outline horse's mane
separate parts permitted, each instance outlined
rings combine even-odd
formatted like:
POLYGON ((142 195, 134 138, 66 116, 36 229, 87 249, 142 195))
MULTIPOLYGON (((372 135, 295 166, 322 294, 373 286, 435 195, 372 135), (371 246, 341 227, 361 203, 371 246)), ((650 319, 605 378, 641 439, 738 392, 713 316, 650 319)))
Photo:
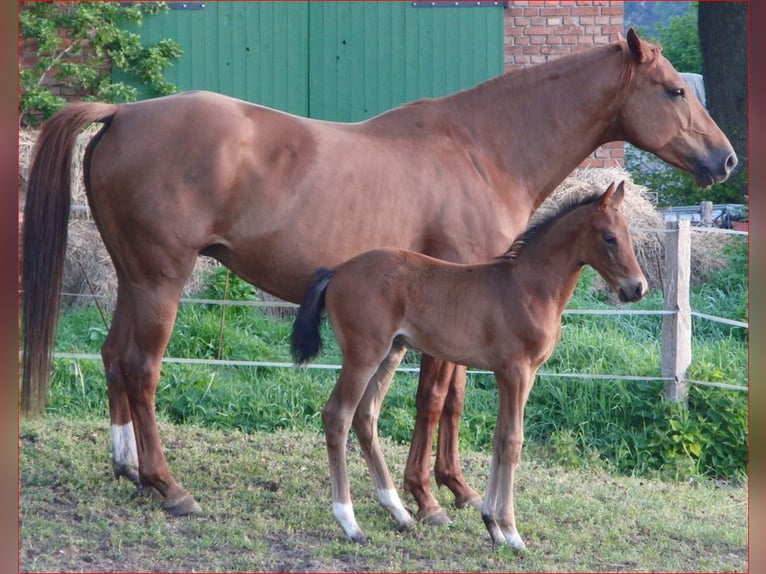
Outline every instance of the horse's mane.
POLYGON ((558 207, 547 213, 532 221, 525 231, 520 234, 512 243, 506 252, 498 257, 498 259, 511 260, 517 259, 523 248, 537 237, 545 233, 546 230, 561 218, 582 206, 592 204, 601 198, 602 191, 593 191, 581 196, 573 194, 559 204, 558 207))

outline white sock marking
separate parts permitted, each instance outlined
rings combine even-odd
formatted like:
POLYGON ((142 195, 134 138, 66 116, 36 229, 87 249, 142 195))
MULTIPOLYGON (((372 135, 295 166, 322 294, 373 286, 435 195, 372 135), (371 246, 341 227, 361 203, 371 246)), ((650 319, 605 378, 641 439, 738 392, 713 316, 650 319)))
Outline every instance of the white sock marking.
POLYGON ((138 457, 134 431, 132 422, 122 425, 112 425, 113 453, 113 459, 115 467, 125 467, 138 469, 138 457))
POLYGON ((396 490, 392 489, 378 489, 378 495, 381 505, 387 509, 393 516, 399 525, 404 526, 411 526, 415 521, 404 507, 396 490))
POLYGON ((333 502, 332 507, 333 513, 336 519, 342 527, 348 538, 353 539, 362 534, 360 527, 356 521, 352 503, 347 503, 333 502))

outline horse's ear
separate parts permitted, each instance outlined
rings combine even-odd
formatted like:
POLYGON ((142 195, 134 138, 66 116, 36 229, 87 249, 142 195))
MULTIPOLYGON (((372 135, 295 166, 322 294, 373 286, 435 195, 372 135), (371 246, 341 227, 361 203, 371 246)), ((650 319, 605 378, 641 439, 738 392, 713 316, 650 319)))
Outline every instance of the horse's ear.
POLYGON ((599 211, 604 211, 610 204, 615 191, 615 184, 616 183, 612 182, 604 193, 600 198, 598 208, 599 211))
POLYGON ((600 211, 604 211, 608 207, 618 209, 624 198, 624 179, 616 187, 614 182, 611 183, 600 199, 598 209, 600 211))
POLYGON ((631 26, 627 33, 627 43, 634 61, 638 64, 644 63, 649 57, 649 49, 631 26))
POLYGON ((623 179, 618 185, 616 189, 613 194, 611 201, 611 206, 616 209, 620 206, 624 198, 625 194, 625 182, 623 179))

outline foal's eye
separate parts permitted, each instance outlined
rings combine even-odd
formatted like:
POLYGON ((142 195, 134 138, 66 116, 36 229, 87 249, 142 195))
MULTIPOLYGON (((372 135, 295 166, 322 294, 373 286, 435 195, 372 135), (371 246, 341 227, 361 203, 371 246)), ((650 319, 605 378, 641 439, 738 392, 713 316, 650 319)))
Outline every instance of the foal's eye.
POLYGON ((617 239, 616 238, 613 234, 609 233, 604 233, 603 238, 606 243, 611 245, 615 245, 617 243, 617 239))
POLYGON ((684 88, 672 88, 674 89, 669 89, 668 92, 671 97, 679 97, 684 98, 685 96, 685 92, 684 88))

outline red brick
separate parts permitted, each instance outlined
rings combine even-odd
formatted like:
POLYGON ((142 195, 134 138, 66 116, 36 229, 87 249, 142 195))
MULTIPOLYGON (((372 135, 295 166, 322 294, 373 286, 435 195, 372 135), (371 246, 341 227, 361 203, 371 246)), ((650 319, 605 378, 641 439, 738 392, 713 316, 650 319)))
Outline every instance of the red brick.
POLYGON ((599 14, 599 9, 594 7, 580 7, 579 6, 571 8, 571 14, 581 16, 595 16, 599 14))
POLYGON ((583 30, 578 26, 573 26, 568 26, 555 27, 555 34, 559 36, 578 36, 583 34, 583 30))
POLYGON ((553 28, 546 26, 530 26, 524 29, 524 34, 528 36, 541 35, 547 35, 553 33, 553 28))

